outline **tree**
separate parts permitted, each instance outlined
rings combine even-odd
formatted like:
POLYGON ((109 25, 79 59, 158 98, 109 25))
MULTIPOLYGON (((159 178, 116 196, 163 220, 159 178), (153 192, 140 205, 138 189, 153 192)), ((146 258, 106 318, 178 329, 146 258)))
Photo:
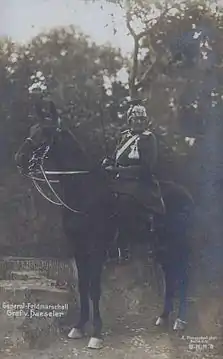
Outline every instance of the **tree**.
MULTIPOLYGON (((98 145, 102 145, 101 122, 101 116, 108 118, 104 115, 106 104, 112 95, 105 87, 105 78, 109 82, 111 87, 123 88, 116 78, 117 73, 123 66, 124 60, 119 52, 108 46, 99 47, 87 37, 76 31, 73 26, 66 29, 59 29, 53 30, 46 34, 42 33, 31 41, 29 45, 12 49, 14 45, 9 41, 2 44, 5 49, 2 58, 2 95, 4 106, 1 118, 8 118, 8 125, 13 124, 10 128, 11 138, 13 137, 14 145, 10 144, 10 148, 14 149, 18 145, 19 133, 24 138, 24 133, 27 129, 27 117, 31 121, 33 115, 30 111, 30 95, 28 90, 38 85, 47 87, 48 91, 58 105, 65 116, 70 121, 70 125, 78 128, 82 135, 90 136, 90 141, 85 141, 91 145, 91 140, 98 145), (13 50, 13 63, 10 62, 13 50)), ((110 126, 109 121, 104 120, 106 128, 110 126)), ((99 156, 99 154, 99 148, 95 150, 99 156)))
MULTIPOLYGON (((104 155, 103 142, 103 133, 101 117, 110 114, 105 108, 113 96, 114 99, 125 90, 115 77, 117 73, 123 65, 124 61, 119 52, 108 46, 99 47, 82 34, 77 32, 72 26, 40 34, 27 45, 23 46, 14 43, 9 39, 2 39, 0 45, 0 74, 1 78, 0 91, 1 96, 0 113, 1 121, 0 125, 1 147, 0 157, 1 163, 1 211, 0 215, 1 231, 1 254, 30 255, 61 255, 66 247, 60 227, 60 218, 56 208, 40 198, 28 183, 23 184, 23 179, 18 175, 14 162, 14 154, 28 132, 30 125, 36 121, 32 106, 33 95, 30 91, 37 86, 49 93, 59 107, 63 117, 82 139, 92 155, 92 159, 98 160, 104 155), (107 92, 105 84, 105 78, 111 82, 111 92, 107 92), (14 226, 10 225, 13 217, 14 226), (29 187, 24 189, 24 185, 29 187)), ((104 120, 105 126, 113 137, 114 131, 111 121, 104 120)))
MULTIPOLYGON (((219 137, 219 126, 213 125, 220 116, 222 105, 222 50, 220 45, 222 41, 222 9, 213 1, 156 1, 150 2, 142 0, 116 0, 117 5, 123 7, 126 24, 126 28, 134 41, 134 46, 131 60, 131 72, 129 80, 129 95, 134 96, 138 95, 148 99, 147 105, 149 114, 153 119, 158 132, 163 135, 164 140, 172 150, 172 156, 168 155, 168 159, 172 158, 172 168, 177 168, 176 163, 180 164, 178 173, 184 173, 183 168, 188 168, 192 157, 197 167, 202 156, 197 152, 206 153, 206 158, 210 157, 207 153, 211 139, 219 137), (195 142, 186 137, 196 137, 195 142)), ((162 163, 167 163, 166 154, 163 150, 161 157, 162 163)), ((218 143, 218 155, 222 152, 219 146, 222 141, 220 139, 215 142, 218 143)), ((210 160, 212 167, 217 158, 210 160)), ((166 173, 166 165, 164 169, 162 173, 166 173)), ((223 172, 221 168, 219 175, 223 172)))

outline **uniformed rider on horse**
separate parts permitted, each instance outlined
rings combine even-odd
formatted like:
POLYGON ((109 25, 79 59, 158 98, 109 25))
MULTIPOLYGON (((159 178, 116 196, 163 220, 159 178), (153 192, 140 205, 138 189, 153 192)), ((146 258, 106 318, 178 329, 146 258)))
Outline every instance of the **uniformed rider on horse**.
POLYGON ((154 169, 157 163, 158 151, 158 146, 156 137, 151 129, 151 124, 152 124, 147 115, 146 108, 142 105, 133 101, 127 112, 127 118, 129 129, 123 132, 121 140, 112 159, 106 158, 103 162, 103 166, 109 171, 116 173, 115 179, 112 184, 112 188, 115 193, 122 195, 129 195, 146 208, 148 213, 155 215, 163 215, 165 212, 165 208, 160 189, 159 183, 154 175, 154 169))

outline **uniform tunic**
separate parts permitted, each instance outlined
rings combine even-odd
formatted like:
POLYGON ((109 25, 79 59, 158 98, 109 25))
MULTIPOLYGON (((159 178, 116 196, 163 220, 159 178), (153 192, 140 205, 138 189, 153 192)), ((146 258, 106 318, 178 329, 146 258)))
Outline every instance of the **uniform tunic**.
POLYGON ((120 170, 112 186, 114 191, 120 194, 124 194, 129 195, 134 198, 153 212, 163 214, 165 210, 165 208, 158 183, 152 174, 155 165, 157 160, 157 146, 156 139, 152 132, 146 131, 140 134, 134 134, 129 131, 125 131, 124 135, 116 151, 115 158, 115 164, 118 172, 118 166, 121 169, 129 169, 126 171, 120 170))

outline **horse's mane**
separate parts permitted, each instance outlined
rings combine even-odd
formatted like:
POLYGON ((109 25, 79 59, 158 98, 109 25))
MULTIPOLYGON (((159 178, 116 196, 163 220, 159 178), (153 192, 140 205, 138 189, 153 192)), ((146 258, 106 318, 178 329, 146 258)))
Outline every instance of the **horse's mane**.
POLYGON ((74 131, 72 131, 68 128, 65 127, 64 130, 65 131, 68 133, 76 144, 81 150, 85 155, 87 157, 88 157, 87 154, 86 150, 83 146, 79 141, 73 132, 74 131))

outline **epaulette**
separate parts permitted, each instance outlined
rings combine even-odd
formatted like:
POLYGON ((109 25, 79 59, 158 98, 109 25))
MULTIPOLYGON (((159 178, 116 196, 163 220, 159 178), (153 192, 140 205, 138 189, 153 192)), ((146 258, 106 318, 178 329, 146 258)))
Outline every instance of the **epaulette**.
POLYGON ((125 134, 131 131, 128 129, 120 132, 122 133, 120 134, 125 134))
POLYGON ((123 131, 122 130, 121 135, 132 136, 131 131, 128 129, 123 131))
POLYGON ((147 130, 143 132, 143 135, 149 135, 153 133, 149 130, 147 130))

